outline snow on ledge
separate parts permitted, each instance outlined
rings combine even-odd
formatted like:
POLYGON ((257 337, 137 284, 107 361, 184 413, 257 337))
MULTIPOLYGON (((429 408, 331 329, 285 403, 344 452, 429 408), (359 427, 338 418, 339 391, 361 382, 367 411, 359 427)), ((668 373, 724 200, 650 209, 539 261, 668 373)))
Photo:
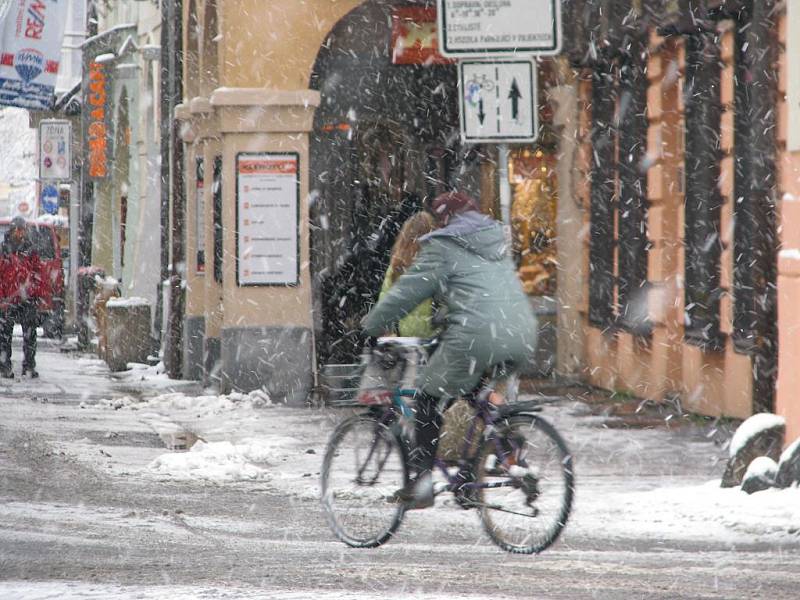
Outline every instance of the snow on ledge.
POLYGON ((145 306, 149 306, 150 302, 148 299, 140 297, 131 297, 127 298, 113 298, 107 301, 107 307, 126 307, 145 306))
POLYGON ((779 258, 783 260, 796 261, 800 261, 800 249, 787 249, 779 251, 779 258))
POLYGON ((785 426, 785 418, 771 413, 758 413, 745 420, 737 429, 731 441, 729 451, 731 459, 754 437, 763 431, 776 427, 785 426))

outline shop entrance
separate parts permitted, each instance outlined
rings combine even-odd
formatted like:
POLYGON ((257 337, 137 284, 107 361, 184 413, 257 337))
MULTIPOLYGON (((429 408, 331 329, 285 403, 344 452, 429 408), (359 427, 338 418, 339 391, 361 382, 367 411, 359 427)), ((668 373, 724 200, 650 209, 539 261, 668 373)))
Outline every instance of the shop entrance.
POLYGON ((310 174, 311 264, 314 294, 317 365, 324 375, 327 367, 356 363, 363 343, 358 323, 378 297, 394 240, 404 221, 435 195, 455 185, 476 193, 477 180, 460 146, 455 66, 437 55, 435 37, 425 37, 435 22, 435 11, 398 2, 370 1, 360 6, 339 22, 321 47, 310 85, 321 92, 321 104, 316 113, 311 140, 310 174))

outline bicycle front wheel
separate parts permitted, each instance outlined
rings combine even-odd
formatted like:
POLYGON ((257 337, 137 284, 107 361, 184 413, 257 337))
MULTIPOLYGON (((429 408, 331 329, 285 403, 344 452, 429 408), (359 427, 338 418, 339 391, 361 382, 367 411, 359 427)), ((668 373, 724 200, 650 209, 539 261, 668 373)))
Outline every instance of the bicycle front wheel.
POLYGON ((507 418, 503 423, 498 423, 498 432, 490 436, 484 443, 477 466, 478 505, 484 528, 494 543, 509 552, 524 554, 539 553, 554 543, 565 526, 571 510, 574 491, 574 477, 572 457, 563 439, 553 426, 536 415, 522 414, 507 418))
POLYGON ((321 486, 323 508, 334 533, 340 540, 353 547, 369 548, 381 545, 395 533, 402 520, 405 510, 403 504, 390 501, 393 493, 408 483, 408 472, 402 447, 396 435, 385 425, 368 416, 356 416, 346 420, 337 427, 328 444, 323 461, 321 486))

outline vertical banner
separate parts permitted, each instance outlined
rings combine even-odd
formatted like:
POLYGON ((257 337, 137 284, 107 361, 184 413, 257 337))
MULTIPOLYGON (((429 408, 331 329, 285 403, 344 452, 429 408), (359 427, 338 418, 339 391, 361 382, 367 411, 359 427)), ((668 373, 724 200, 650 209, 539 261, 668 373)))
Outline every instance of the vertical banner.
POLYGON ((299 157, 297 153, 241 153, 237 155, 236 165, 237 185, 237 226, 236 233, 237 261, 237 283, 241 286, 272 285, 296 285, 299 281, 299 157))
POLYGON ((12 0, 2 24, 2 37, 0 41, 0 104, 38 110, 49 110, 52 106, 61 53, 62 42, 67 16, 67 0, 12 0))
POLYGON ((41 180, 68 181, 72 179, 72 167, 71 150, 72 128, 71 121, 49 119, 40 121, 39 132, 39 176, 41 180))
POLYGON ((90 61, 84 83, 86 106, 82 112, 85 139, 84 144, 87 149, 88 175, 91 180, 102 180, 108 176, 108 166, 110 150, 109 143, 108 109, 109 105, 108 98, 109 84, 106 64, 95 61, 90 61))

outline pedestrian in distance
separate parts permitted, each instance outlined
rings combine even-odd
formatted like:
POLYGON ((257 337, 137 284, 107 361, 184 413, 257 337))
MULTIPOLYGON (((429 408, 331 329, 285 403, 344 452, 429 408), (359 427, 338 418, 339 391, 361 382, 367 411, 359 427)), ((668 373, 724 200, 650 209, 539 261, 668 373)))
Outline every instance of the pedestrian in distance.
POLYGON ((38 278, 41 271, 39 256, 32 242, 29 229, 23 217, 14 217, 0 248, 0 317, 0 376, 12 379, 14 375, 11 362, 13 329, 16 322, 21 324, 23 332, 23 352, 22 375, 28 374, 32 378, 38 377, 35 358, 37 341, 38 307, 41 283, 38 278))
POLYGON ((403 273, 363 320, 362 325, 366 335, 379 335, 408 315, 426 299, 432 299, 446 309, 445 325, 438 346, 421 372, 417 383, 416 444, 410 463, 416 474, 410 484, 395 493, 395 499, 410 509, 430 507, 434 502, 432 471, 443 421, 442 410, 453 399, 471 392, 487 369, 505 361, 523 364, 534 354, 537 335, 537 323, 508 252, 508 245, 502 224, 479 212, 477 201, 464 193, 448 192, 436 197, 429 208, 440 227, 419 239, 420 250, 410 267, 403 273))
MULTIPOLYGON (((383 298, 389 291, 396 281, 403 275, 413 262, 419 250, 420 239, 436 229, 436 222, 430 213, 423 211, 414 214, 404 223, 393 246, 389 265, 382 286, 379 299, 383 298)), ((403 337, 431 338, 435 335, 436 330, 432 323, 434 313, 433 300, 429 298, 421 303, 406 316, 399 320, 396 329, 396 333, 403 337)))

